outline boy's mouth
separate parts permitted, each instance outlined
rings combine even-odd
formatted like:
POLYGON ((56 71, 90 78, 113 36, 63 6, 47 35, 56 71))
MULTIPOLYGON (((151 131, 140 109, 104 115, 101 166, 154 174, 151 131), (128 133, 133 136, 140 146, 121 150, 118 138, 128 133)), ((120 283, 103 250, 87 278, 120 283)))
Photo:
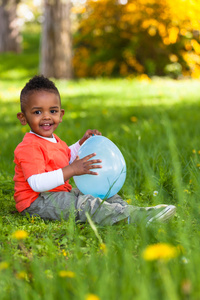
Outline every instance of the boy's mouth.
POLYGON ((40 125, 43 129, 44 130, 50 130, 53 124, 47 123, 40 125))

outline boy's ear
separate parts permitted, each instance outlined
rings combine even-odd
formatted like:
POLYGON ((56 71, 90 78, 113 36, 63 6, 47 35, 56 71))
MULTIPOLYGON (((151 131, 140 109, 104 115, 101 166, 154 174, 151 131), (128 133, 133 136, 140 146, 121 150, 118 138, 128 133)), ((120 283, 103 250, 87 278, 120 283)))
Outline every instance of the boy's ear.
POLYGON ((60 124, 62 121, 63 116, 65 113, 64 109, 61 109, 60 118, 60 124))
POLYGON ((17 118, 18 118, 20 122, 23 126, 27 124, 27 121, 25 116, 24 113, 20 112, 18 113, 17 114, 17 118))

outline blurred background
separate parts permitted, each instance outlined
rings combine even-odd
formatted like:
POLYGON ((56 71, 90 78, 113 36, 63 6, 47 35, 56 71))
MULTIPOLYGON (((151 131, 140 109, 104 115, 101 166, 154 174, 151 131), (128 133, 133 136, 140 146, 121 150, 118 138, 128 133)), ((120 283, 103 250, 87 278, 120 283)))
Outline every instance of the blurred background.
POLYGON ((21 77, 31 76, 35 74, 40 74, 58 79, 63 78, 68 79, 86 77, 131 77, 140 76, 144 78, 155 76, 166 76, 177 79, 184 78, 200 78, 200 6, 197 0, 70 0, 0 0, 0 77, 11 79, 19 76, 19 71, 21 77))

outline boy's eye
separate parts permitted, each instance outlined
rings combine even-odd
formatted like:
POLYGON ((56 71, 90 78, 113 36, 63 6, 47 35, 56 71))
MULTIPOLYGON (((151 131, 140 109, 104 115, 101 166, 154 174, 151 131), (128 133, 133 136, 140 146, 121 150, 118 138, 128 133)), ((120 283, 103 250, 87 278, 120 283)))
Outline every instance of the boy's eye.
POLYGON ((53 114, 57 112, 57 110, 51 110, 49 111, 53 114))
POLYGON ((41 114, 41 111, 38 110, 33 113, 35 114, 41 114))

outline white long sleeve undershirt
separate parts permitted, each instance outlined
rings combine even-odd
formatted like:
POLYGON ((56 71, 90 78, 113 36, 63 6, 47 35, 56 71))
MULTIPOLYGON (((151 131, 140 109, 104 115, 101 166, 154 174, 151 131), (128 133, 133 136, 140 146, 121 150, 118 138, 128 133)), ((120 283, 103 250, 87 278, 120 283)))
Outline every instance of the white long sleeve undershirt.
MULTIPOLYGON (((43 173, 30 176, 27 180, 31 188, 36 192, 43 192, 48 191, 57 187, 64 184, 64 179, 62 169, 58 169, 58 170, 43 173)), ((74 161, 78 153, 78 151, 80 147, 79 141, 74 144, 70 146, 69 147, 71 151, 71 153, 70 164, 74 161)), ((40 137, 54 143, 58 143, 57 142, 54 136, 52 138, 48 138, 37 135, 40 137)), ((30 133, 35 134, 35 133, 31 131, 30 133)))

